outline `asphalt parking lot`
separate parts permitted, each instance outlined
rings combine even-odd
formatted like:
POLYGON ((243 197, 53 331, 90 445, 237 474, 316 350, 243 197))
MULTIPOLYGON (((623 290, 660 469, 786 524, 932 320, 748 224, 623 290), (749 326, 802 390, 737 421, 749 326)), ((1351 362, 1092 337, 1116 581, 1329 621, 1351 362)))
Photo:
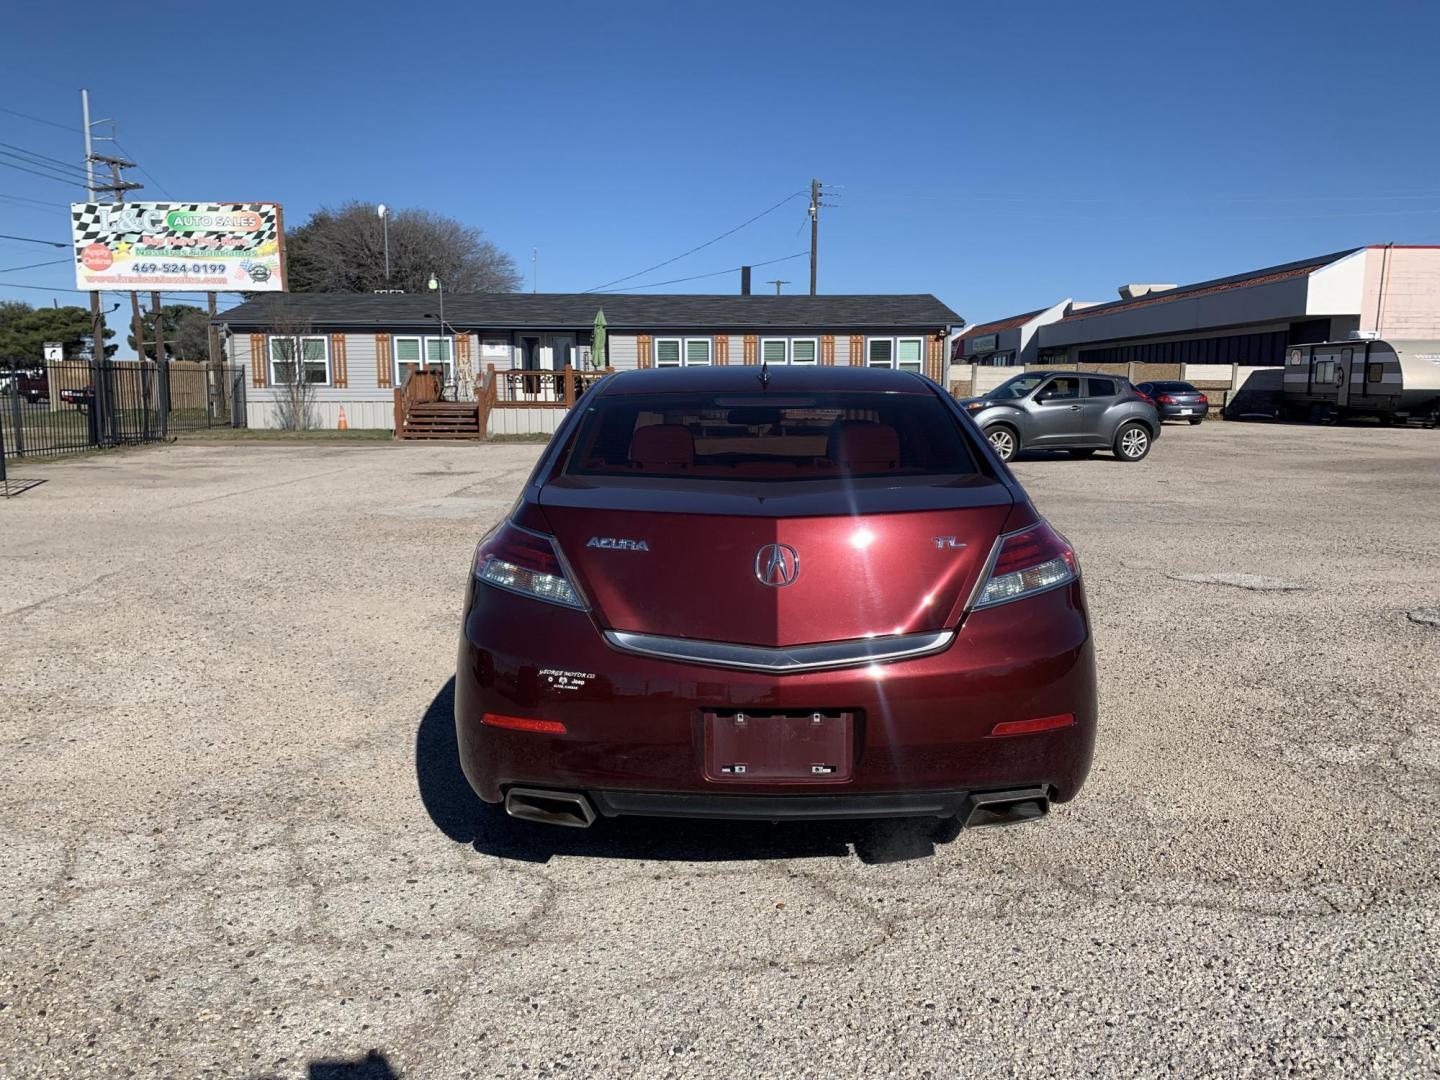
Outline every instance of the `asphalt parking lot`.
POLYGON ((0 506, 0 1076, 322 1077, 643 1076, 1420 1076, 1440 1072, 1440 814, 1440 632, 1407 613, 1440 606, 1440 432, 1209 423, 1168 429, 1145 464, 1032 458, 1015 467, 1042 509, 1079 549, 1094 614, 1103 706, 1095 769, 1082 796, 1036 825, 968 832, 941 844, 906 826, 748 826, 622 821, 584 832, 511 823, 470 799, 454 761, 449 693, 462 588, 475 539, 507 509, 539 449, 535 445, 185 444, 16 468, 46 482, 0 506))

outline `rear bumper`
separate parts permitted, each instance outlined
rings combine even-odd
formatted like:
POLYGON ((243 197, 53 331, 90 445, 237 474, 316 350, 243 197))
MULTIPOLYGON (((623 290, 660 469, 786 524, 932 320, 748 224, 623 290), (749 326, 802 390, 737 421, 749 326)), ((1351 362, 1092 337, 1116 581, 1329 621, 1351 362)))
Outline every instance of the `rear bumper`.
POLYGON ((597 812, 606 817, 626 816, 675 817, 732 820, 837 820, 897 817, 929 817, 946 818, 959 815, 967 808, 970 792, 945 791, 848 795, 740 795, 614 791, 588 792, 597 812))
POLYGON ((727 669, 627 653, 609 646, 588 615, 471 584, 457 668, 456 723, 462 769, 480 798, 498 804, 511 786, 585 792, 601 815, 787 818, 950 816, 974 792, 1014 788, 1047 788, 1056 802, 1075 797, 1089 772, 1095 735, 1096 695, 1093 653, 1081 587, 1077 584, 969 616, 949 648, 931 655, 866 667, 786 674, 727 669), (847 711, 855 714, 853 773, 847 780, 712 780, 704 776, 704 712, 727 710, 756 713, 801 710, 847 711), (1073 726, 1012 737, 989 737, 995 723, 1073 713, 1073 726), (480 722, 486 712, 561 722, 567 731, 560 735, 497 728, 480 722))
POLYGON ((1171 405, 1157 406, 1162 420, 1177 419, 1185 419, 1204 418, 1208 412, 1208 405, 1196 404, 1190 405, 1171 405))

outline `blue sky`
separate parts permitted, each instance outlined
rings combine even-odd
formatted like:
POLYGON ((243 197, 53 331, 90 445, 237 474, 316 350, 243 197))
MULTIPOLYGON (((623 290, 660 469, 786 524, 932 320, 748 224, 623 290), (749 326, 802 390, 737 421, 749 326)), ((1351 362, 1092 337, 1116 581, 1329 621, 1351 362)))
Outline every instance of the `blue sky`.
MULTIPOLYGON (((537 248, 541 291, 581 291, 649 267, 722 233, 820 178, 837 193, 822 217, 820 287, 824 292, 933 292, 974 323, 1065 298, 1107 299, 1122 281, 1192 281, 1370 242, 1440 243, 1440 117, 1435 113, 1440 6, 1417 3, 998 4, 934 3, 495 3, 210 5, 146 3, 118 15, 102 4, 22 4, 7 17, 0 142, 79 163, 79 86, 89 85, 96 116, 117 118, 119 143, 147 168, 145 198, 282 201, 292 225, 320 206, 356 198, 433 209, 483 228, 527 273, 537 248)), ((807 249, 804 200, 797 198, 730 237, 628 284, 640 285, 784 257, 807 249)), ((81 189, 0 166, 0 234, 67 240, 66 204, 81 189)), ((0 298, 80 303, 65 265, 0 273, 0 298)), ((0 238, 0 270, 65 256, 63 251, 0 238)), ((732 292, 738 277, 729 273, 645 291, 732 292)), ((778 276, 806 288, 805 258, 757 268, 756 284, 778 276)))

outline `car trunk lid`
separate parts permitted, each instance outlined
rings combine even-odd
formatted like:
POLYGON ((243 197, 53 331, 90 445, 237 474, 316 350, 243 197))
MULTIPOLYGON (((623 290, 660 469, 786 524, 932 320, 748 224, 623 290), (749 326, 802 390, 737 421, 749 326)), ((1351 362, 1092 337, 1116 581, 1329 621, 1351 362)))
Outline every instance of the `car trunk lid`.
POLYGON ((538 502, 572 574, 604 628, 649 634, 773 647, 938 630, 953 624, 973 591, 1014 500, 1005 485, 980 475, 942 480, 735 484, 565 477, 543 487, 538 502))

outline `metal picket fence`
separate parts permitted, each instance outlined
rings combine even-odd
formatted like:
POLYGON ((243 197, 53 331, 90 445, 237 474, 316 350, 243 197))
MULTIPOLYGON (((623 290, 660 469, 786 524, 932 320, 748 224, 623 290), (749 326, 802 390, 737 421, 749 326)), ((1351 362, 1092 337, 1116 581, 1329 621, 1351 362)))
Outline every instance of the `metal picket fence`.
POLYGON ((70 453, 111 446, 159 441, 178 433, 218 427, 246 427, 245 367, 180 361, 167 363, 65 361, 27 367, 0 368, 0 459, 70 453))

